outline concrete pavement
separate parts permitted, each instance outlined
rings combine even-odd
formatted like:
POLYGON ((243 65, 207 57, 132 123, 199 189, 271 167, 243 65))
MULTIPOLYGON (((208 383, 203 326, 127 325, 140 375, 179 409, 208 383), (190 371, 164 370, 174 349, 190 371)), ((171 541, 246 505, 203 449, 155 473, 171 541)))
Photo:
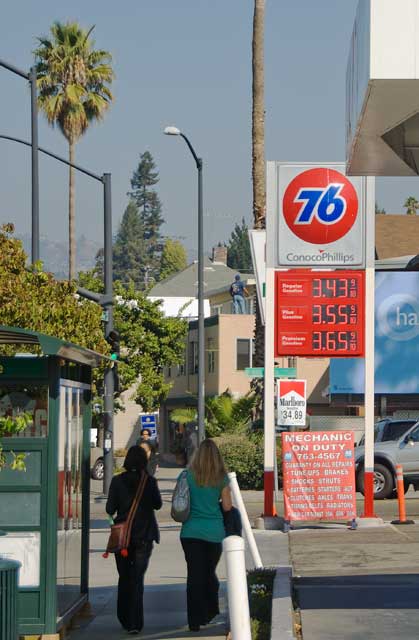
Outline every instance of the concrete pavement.
POLYGON ((419 525, 395 526, 389 524, 384 527, 352 531, 342 527, 309 529, 301 527, 290 532, 290 549, 296 598, 301 611, 302 632, 304 640, 376 640, 383 637, 397 636, 406 640, 418 639, 419 633, 419 525))
MULTIPOLYGON (((174 638, 179 640, 194 637, 198 637, 204 640, 211 638, 226 638, 226 616, 225 573, 224 558, 219 562, 218 573, 221 583, 221 614, 214 623, 203 628, 198 635, 188 631, 186 616, 186 567, 179 539, 179 526, 170 519, 170 501, 175 479, 180 469, 162 468, 157 472, 164 503, 162 510, 157 514, 161 533, 161 543, 155 546, 146 576, 144 604, 145 616, 145 625, 140 637, 146 640, 168 640, 174 638)), ((102 555, 107 540, 109 529, 104 514, 104 502, 98 495, 92 494, 92 512, 90 542, 90 593, 91 615, 86 617, 79 617, 70 631, 69 640, 119 640, 127 637, 127 633, 121 629, 116 617, 116 596, 117 574, 113 557, 103 560, 102 555)), ((280 532, 268 531, 255 531, 256 541, 264 563, 267 566, 289 563, 288 546, 288 536, 280 532)), ((252 568, 251 558, 247 556, 246 561, 248 568, 252 568)), ((258 492, 257 503, 260 499, 260 493, 258 492)))

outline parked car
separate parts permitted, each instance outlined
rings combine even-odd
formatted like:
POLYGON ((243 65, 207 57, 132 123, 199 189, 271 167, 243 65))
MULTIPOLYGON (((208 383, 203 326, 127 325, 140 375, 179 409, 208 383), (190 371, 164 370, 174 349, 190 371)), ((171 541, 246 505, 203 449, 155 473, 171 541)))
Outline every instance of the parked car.
POLYGON ((90 453, 90 459, 91 477, 96 480, 103 480, 104 474, 104 468, 103 449, 93 446, 92 445, 90 453))
MULTIPOLYGON (((396 464, 402 464, 404 476, 405 492, 412 484, 417 491, 419 487, 419 421, 413 419, 407 420, 395 420, 387 418, 376 423, 374 433, 374 499, 382 499, 389 498, 395 490, 396 464)), ((364 463, 365 449, 363 436, 355 450, 356 478, 357 490, 363 493, 364 483, 364 463)))

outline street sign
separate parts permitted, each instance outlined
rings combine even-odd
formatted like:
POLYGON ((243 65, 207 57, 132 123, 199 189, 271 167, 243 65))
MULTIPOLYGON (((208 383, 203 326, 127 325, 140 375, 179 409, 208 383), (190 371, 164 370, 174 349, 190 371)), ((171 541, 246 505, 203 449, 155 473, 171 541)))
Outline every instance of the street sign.
POLYGON ((354 431, 332 431, 330 432, 304 432, 282 433, 283 480, 285 515, 287 521, 309 520, 351 520, 356 517, 355 473, 354 454, 354 431))
POLYGON ((157 438, 157 418, 156 414, 141 414, 140 416, 141 430, 145 428, 149 430, 151 434, 151 438, 157 438))
POLYGON ((359 177, 348 178, 345 174, 345 167, 344 163, 320 164, 294 163, 268 163, 267 240, 267 265, 274 268, 283 267, 333 267, 360 268, 365 265, 365 221, 366 179, 359 177))
POLYGON ((362 357, 364 353, 364 326, 365 322, 364 301, 364 271, 338 271, 328 272, 292 270, 276 272, 275 295, 275 356, 306 356, 329 357, 362 357))
POLYGON ((262 324, 265 324, 265 294, 266 272, 266 230, 249 230, 249 236, 252 259, 256 281, 256 286, 260 313, 262 324))
POLYGON ((307 404, 306 397, 306 380, 278 380, 278 426, 296 427, 305 427, 306 421, 306 408, 307 404))
MULTIPOLYGON (((274 367, 274 378, 296 378, 296 368, 292 367, 286 368, 274 367)), ((264 367, 255 367, 251 368, 245 368, 245 373, 250 377, 255 378, 260 377, 264 377, 264 371, 265 371, 264 367)))

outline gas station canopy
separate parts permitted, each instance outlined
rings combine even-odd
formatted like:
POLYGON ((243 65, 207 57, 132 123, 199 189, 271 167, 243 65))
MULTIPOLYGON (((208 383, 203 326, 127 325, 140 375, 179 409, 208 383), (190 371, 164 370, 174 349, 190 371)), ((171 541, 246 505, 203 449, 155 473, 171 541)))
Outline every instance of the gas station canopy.
POLYGON ((353 31, 347 69, 346 88, 346 155, 348 175, 399 176, 419 175, 419 0, 405 0, 397 2, 393 0, 360 0, 353 31))

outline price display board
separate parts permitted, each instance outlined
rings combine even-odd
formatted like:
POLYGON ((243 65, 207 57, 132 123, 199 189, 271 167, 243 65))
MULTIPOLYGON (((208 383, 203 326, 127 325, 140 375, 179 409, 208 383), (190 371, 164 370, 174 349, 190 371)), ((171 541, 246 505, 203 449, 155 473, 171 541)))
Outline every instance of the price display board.
POLYGON ((364 271, 305 272, 299 271, 276 271, 275 296, 275 356, 358 357, 362 357, 364 353, 364 271))
POLYGON ((350 431, 331 431, 329 432, 290 432, 282 433, 283 487, 285 518, 290 521, 305 520, 350 520, 356 516, 355 472, 354 455, 354 433, 350 431))

